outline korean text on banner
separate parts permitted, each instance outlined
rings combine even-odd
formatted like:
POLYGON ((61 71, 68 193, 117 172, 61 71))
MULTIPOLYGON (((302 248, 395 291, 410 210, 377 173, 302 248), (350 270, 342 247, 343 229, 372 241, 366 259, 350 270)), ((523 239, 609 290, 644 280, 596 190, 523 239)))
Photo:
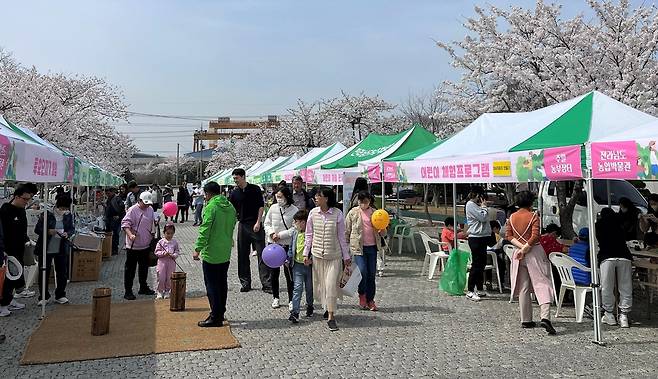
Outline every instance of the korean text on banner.
POLYGON ((582 178, 581 155, 581 151, 580 146, 568 146, 564 147, 548 148, 544 149, 544 166, 546 177, 550 180, 565 180, 582 178))
POLYGON ((620 142, 591 143, 592 176, 595 178, 610 179, 637 179, 640 168, 638 165, 638 148, 636 142, 632 141, 624 141, 620 142))
POLYGON ((396 182, 399 180, 398 175, 398 168, 396 163, 394 162, 384 162, 383 166, 384 172, 384 178, 385 182, 396 182))

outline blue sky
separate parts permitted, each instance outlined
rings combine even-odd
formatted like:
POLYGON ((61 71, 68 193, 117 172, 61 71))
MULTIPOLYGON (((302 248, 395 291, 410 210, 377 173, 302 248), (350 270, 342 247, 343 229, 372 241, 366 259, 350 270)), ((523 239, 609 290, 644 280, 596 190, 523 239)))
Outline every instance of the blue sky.
MULTIPOLYGON (((386 1, 277 1, 271 0, 209 1, 16 1, 3 4, 0 46, 13 53, 17 60, 28 66, 35 65, 39 70, 100 76, 122 89, 131 111, 146 113, 213 116, 231 115, 235 116, 281 114, 299 98, 310 100, 338 96, 341 89, 354 94, 363 91, 395 103, 403 101, 410 92, 428 91, 443 80, 458 78, 458 72, 451 68, 447 55, 433 45, 432 39, 450 41, 465 36, 464 18, 473 15, 474 4, 534 6, 534 1, 412 0, 386 1)), ((176 143, 180 141, 182 153, 192 149, 192 130, 201 126, 201 122, 133 117, 133 126, 122 124, 117 129, 133 134, 139 147, 147 153, 175 154, 176 143)), ((587 9, 585 0, 564 0, 564 16, 571 16, 587 9)))

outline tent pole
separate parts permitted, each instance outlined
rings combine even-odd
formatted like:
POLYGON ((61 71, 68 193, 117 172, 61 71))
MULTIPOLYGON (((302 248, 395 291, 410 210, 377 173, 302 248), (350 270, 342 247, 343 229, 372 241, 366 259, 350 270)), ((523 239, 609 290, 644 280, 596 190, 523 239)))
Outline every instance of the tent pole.
POLYGON ((41 290, 41 294, 42 302, 40 319, 45 318, 45 313, 46 303, 45 299, 46 287, 46 268, 47 266, 46 261, 47 239, 48 226, 47 217, 47 206, 46 206, 48 198, 48 187, 47 183, 44 183, 43 190, 44 190, 43 199, 43 204, 42 241, 41 274, 42 279, 41 290))
POLYGON ((385 210, 385 188, 384 173, 383 162, 380 162, 380 166, 381 184, 381 194, 382 198, 381 205, 381 209, 385 210))
POLYGON ((457 213, 456 209, 457 205, 456 192, 456 183, 453 183, 452 188, 453 209, 453 217, 455 225, 454 224, 455 234, 456 235, 459 228, 458 229, 457 213))
POLYGON ((597 260, 595 234, 596 236, 595 223, 596 216, 594 208, 593 184, 593 180, 591 176, 591 170, 588 170, 588 174, 586 179, 587 189, 586 193, 587 197, 588 213, 589 239, 591 275, 591 282, 593 298, 594 337, 593 343, 601 345, 606 345, 602 340, 601 331, 601 321, 600 317, 601 302, 599 276, 597 260))
POLYGON ((607 198, 607 203, 608 207, 611 207, 611 189, 610 180, 606 180, 607 198))

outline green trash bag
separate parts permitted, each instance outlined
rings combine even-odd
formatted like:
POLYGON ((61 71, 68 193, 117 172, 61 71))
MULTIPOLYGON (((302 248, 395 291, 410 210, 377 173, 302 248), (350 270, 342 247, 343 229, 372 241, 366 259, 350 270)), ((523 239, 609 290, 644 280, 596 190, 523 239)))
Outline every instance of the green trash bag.
POLYGON ((467 266, 469 258, 469 253, 453 249, 447 261, 439 282, 439 289, 451 295, 463 296, 464 290, 466 283, 467 266))

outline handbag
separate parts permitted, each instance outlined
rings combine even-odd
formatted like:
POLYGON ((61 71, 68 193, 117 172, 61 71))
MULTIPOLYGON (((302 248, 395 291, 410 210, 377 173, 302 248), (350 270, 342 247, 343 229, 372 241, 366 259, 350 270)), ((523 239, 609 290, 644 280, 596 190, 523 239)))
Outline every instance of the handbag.
POLYGON ((358 291, 358 286, 362 279, 362 275, 358 267, 353 261, 351 267, 346 267, 341 274, 339 283, 339 287, 342 294, 351 297, 355 297, 358 291))
POLYGON ((149 267, 153 267, 157 266, 158 257, 155 254, 155 250, 157 246, 157 245, 161 238, 160 229, 159 225, 158 224, 156 234, 152 239, 150 243, 149 250, 149 254, 148 259, 149 267))

